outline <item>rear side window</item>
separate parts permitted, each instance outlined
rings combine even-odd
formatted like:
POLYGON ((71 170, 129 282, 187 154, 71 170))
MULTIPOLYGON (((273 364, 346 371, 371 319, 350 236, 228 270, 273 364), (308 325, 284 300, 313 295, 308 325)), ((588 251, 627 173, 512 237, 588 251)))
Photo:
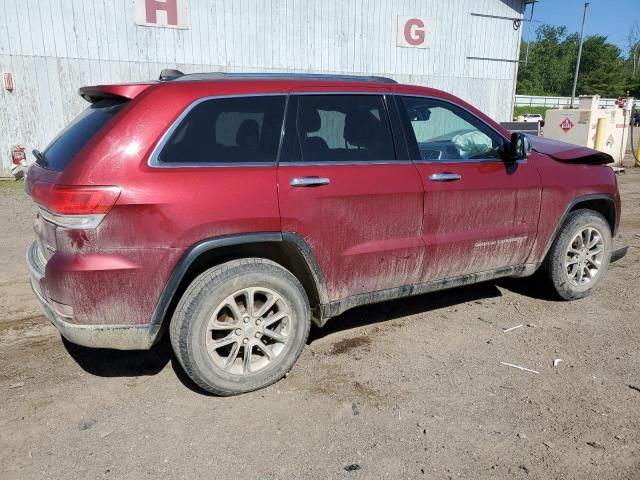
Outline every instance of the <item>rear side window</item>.
POLYGON ((191 108, 174 130, 163 147, 158 158, 161 163, 186 164, 225 164, 248 163, 274 163, 276 159, 280 140, 286 96, 255 96, 239 98, 222 98, 205 100, 191 108))
POLYGON ((383 97, 379 95, 299 95, 298 100, 296 124, 287 126, 295 128, 296 134, 295 140, 288 136, 288 144, 293 140, 297 144, 290 150, 286 144, 283 161, 300 161, 299 154, 304 162, 358 162, 395 160, 396 156, 392 135, 383 97))
POLYGON ((74 119, 49 145, 44 151, 42 156, 36 162, 41 166, 51 170, 60 171, 64 170, 71 161, 82 149, 124 106, 128 100, 120 99, 104 99, 94 103, 74 119))

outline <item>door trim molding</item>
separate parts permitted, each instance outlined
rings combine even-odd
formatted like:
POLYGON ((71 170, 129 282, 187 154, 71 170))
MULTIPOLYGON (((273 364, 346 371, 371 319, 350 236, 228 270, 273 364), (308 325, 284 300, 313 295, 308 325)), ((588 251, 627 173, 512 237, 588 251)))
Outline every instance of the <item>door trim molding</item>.
POLYGON ((321 305, 322 325, 330 318, 337 316, 355 307, 428 293, 488 281, 509 276, 522 277, 531 275, 537 270, 538 264, 522 264, 517 266, 506 267, 475 273, 468 274, 421 283, 355 295, 327 304, 321 305))

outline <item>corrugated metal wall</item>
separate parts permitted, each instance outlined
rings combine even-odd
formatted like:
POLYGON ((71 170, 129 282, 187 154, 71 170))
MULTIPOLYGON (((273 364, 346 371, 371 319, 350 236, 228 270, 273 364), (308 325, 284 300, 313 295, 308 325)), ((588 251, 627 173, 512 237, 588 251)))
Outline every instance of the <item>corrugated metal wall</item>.
POLYGON ((0 0, 0 71, 14 74, 15 89, 12 93, 0 88, 0 174, 8 174, 10 146, 16 144, 42 149, 57 132, 85 106, 77 94, 77 87, 84 85, 157 78, 161 68, 176 67, 184 71, 303 71, 370 74, 390 76, 402 82, 427 85, 450 91, 471 102, 498 120, 510 120, 517 64, 504 60, 517 59, 521 32, 509 20, 470 15, 474 13, 499 17, 521 17, 525 0, 189 0, 190 28, 185 30, 137 26, 134 19, 134 0, 0 0), (432 45, 430 49, 396 47, 397 16, 423 16, 433 21, 432 45), (501 60, 485 60, 467 57, 492 58, 501 60))

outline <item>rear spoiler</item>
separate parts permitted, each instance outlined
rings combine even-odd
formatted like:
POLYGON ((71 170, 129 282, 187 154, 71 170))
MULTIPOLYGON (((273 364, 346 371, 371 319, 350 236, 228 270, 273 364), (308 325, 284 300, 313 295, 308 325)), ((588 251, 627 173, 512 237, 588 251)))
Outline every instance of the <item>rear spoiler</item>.
POLYGON ((601 165, 613 163, 615 159, 610 155, 600 151, 585 147, 540 137, 533 137, 529 137, 533 149, 537 152, 548 155, 558 161, 566 163, 601 165))
POLYGON ((90 103, 93 103, 99 100, 109 98, 118 98, 131 100, 156 82, 149 82, 147 83, 125 84, 103 85, 81 87, 78 92, 81 97, 90 103))

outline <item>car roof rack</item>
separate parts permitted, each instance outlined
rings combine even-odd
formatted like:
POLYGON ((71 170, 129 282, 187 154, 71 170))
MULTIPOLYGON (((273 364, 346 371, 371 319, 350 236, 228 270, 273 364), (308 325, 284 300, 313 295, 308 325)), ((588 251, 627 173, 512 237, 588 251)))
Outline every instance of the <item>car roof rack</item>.
POLYGON ((294 80, 311 80, 365 82, 386 83, 398 83, 389 77, 334 74, 300 73, 278 72, 270 72, 266 73, 256 72, 244 72, 240 73, 230 72, 217 72, 185 74, 177 70, 170 69, 166 69, 161 71, 160 78, 161 81, 186 81, 209 80, 250 80, 271 79, 294 80))

